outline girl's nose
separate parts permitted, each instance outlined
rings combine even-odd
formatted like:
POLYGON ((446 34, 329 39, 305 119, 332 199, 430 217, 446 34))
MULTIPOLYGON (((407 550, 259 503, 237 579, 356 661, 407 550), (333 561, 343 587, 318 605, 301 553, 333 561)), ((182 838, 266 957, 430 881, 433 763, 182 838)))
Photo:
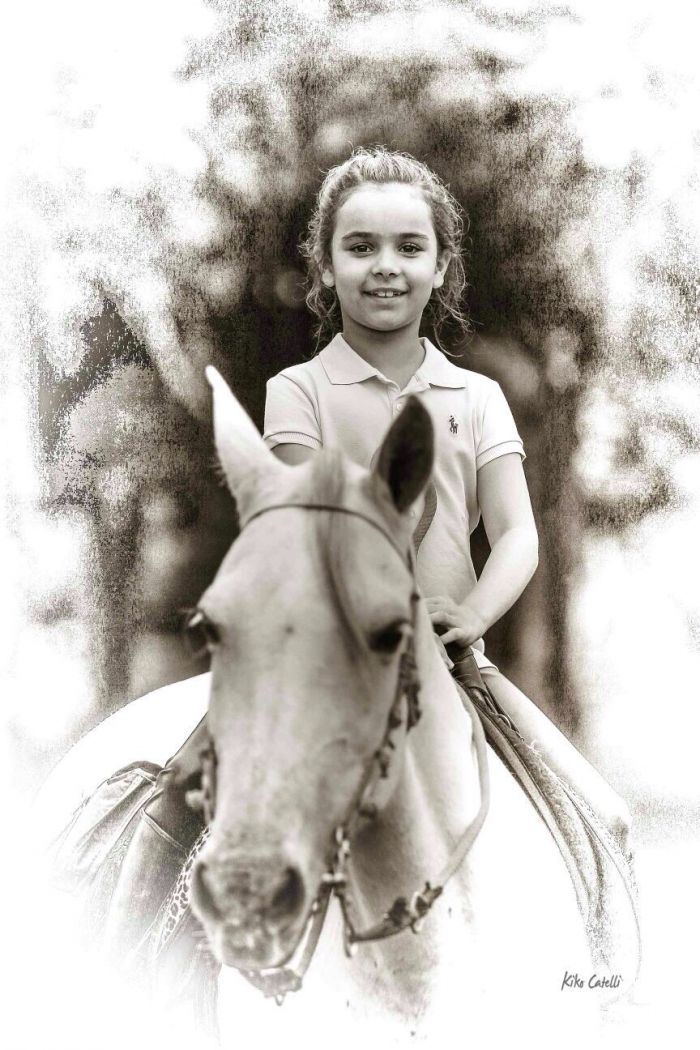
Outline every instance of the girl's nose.
POLYGON ((379 252, 374 261, 373 272, 378 275, 386 276, 398 274, 400 267, 397 259, 395 253, 389 251, 379 252))

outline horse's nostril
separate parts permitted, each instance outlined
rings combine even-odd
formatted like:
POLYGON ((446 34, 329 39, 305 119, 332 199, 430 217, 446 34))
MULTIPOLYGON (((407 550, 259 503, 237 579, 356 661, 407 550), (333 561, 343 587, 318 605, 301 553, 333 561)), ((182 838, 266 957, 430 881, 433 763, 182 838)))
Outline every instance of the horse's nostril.
POLYGON ((300 914, 305 901, 304 883, 300 872, 293 865, 285 868, 257 858, 243 863, 243 858, 238 856, 238 862, 232 865, 230 857, 226 863, 196 862, 192 873, 191 890, 191 903, 198 918, 215 922, 225 921, 230 925, 248 925, 262 922, 271 928, 285 927, 300 914))
POLYGON ((301 909, 304 902, 304 889, 301 874, 294 868, 288 866, 270 902, 268 918, 275 919, 293 918, 301 909))
POLYGON ((191 896, 195 909, 199 913, 201 917, 216 918, 220 916, 219 909, 217 908, 205 877, 206 865, 200 861, 195 866, 192 873, 191 896))

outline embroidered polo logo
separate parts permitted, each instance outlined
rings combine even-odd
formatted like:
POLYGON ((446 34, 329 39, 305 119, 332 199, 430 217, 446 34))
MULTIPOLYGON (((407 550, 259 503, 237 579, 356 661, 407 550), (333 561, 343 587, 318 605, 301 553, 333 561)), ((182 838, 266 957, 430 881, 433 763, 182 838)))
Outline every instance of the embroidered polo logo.
POLYGON ((452 415, 449 420, 450 428, 450 432, 453 434, 457 434, 458 430, 458 424, 456 421, 454 416, 452 415))

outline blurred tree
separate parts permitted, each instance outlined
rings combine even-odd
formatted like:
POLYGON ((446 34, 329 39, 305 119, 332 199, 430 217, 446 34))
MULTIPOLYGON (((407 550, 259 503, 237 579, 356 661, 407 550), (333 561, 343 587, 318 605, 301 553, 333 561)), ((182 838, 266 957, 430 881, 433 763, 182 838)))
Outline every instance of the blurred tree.
POLYGON ((687 335, 698 284, 686 278, 698 258, 687 201, 690 168, 665 172, 664 146, 630 118, 642 106, 654 108, 658 127, 673 109, 663 85, 681 75, 670 52, 649 58, 648 41, 659 26, 648 14, 615 19, 599 6, 415 0, 281 1, 265 7, 231 0, 212 0, 213 23, 191 45, 177 77, 154 98, 143 91, 121 126, 118 100, 101 108, 75 80, 64 80, 53 115, 67 144, 61 174, 32 174, 32 200, 43 223, 32 226, 38 261, 34 334, 45 356, 43 400, 46 444, 62 434, 58 458, 69 491, 78 478, 92 501, 111 469, 122 471, 118 515, 99 514, 99 542, 120 553, 102 572, 103 633, 115 639, 111 667, 128 641, 123 629, 126 595, 133 582, 143 493, 159 488, 195 491, 203 461, 187 451, 208 446, 208 397, 202 367, 215 362, 260 423, 266 377, 312 352, 311 322, 304 311, 297 248, 322 171, 359 145, 380 142, 422 157, 445 178, 470 215, 469 304, 475 335, 453 349, 460 361, 499 380, 506 391, 530 453, 527 468, 542 537, 541 569, 516 611, 492 632, 491 650, 508 674, 573 727, 581 698, 573 692, 568 661, 568 602, 584 529, 625 529, 674 495, 670 463, 676 451, 698 447, 696 360, 687 335), (105 172, 104 150, 130 155, 130 138, 139 143, 133 174, 105 172), (131 444, 109 436, 119 411, 134 419, 131 444), (690 379, 682 395, 664 380, 670 376, 690 379), (172 141, 156 137, 167 109, 172 141), (601 416, 609 422, 608 438, 601 441, 601 416))

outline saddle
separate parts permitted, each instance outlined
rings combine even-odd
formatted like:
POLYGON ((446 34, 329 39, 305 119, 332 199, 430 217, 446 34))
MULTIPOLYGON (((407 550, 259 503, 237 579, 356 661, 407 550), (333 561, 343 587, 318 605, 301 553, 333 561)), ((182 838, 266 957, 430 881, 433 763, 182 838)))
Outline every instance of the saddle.
MULTIPOLYGON (((150 763, 135 763, 113 774, 78 810, 54 847, 56 880, 65 889, 80 893, 85 902, 86 941, 95 943, 98 937, 121 970, 143 977, 145 973, 164 994, 176 987, 179 998, 190 996, 200 1019, 213 1024, 218 964, 203 948, 198 925, 188 906, 191 867, 209 832, 202 819, 187 803, 187 791, 196 790, 200 748, 207 735, 204 720, 163 769, 150 763)), ((638 974, 641 955, 636 886, 630 857, 584 801, 551 771, 537 752, 527 745, 485 685, 471 652, 457 661, 452 672, 460 692, 466 693, 479 715, 487 740, 526 794, 552 834, 571 877, 595 965, 627 976, 638 974)))
POLYGON ((638 908, 638 896, 632 855, 576 792, 550 769, 539 753, 527 744, 484 683, 473 656, 469 655, 456 662, 453 673, 458 689, 466 691, 480 717, 488 742, 526 794, 546 825, 558 847, 570 875, 585 928, 594 965, 637 979, 641 963, 641 937, 638 908))

